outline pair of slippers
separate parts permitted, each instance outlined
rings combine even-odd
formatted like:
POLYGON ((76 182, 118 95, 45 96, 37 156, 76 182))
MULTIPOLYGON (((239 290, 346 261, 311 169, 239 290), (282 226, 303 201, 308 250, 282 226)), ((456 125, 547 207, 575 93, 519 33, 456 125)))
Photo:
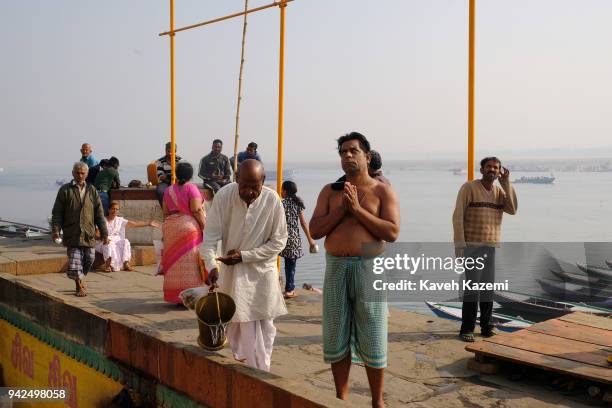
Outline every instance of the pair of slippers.
MULTIPOLYGON (((467 342, 475 342, 475 337, 474 333, 460 333, 459 335, 462 341, 467 342)), ((481 333, 482 337, 488 338, 494 336, 498 334, 498 332, 496 329, 492 329, 487 332, 485 332, 481 333)))

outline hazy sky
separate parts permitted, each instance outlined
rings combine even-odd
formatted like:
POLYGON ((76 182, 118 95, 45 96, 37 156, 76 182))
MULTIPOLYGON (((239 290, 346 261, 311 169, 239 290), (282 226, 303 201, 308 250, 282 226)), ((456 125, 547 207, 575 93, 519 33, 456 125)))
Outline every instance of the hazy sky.
MULTIPOLYGON (((385 158, 423 158, 464 153, 467 128, 467 0, 330 0, 295 0, 287 9, 285 156, 287 160, 334 160, 334 139, 351 130, 363 131, 385 158)), ((76 161, 82 141, 91 142, 98 158, 115 155, 125 164, 146 163, 160 156, 169 137, 169 39, 156 35, 169 27, 169 2, 156 0, 102 1, 80 0, 3 1, 0 13, 1 54, 0 77, 0 133, 3 149, 0 167, 76 161)), ((491 153, 502 155, 518 150, 597 148, 612 145, 610 98, 612 94, 612 0, 481 0, 477 2, 476 131, 478 154, 491 153)), ((213 138, 225 140, 225 153, 232 151, 242 23, 240 18, 176 35, 177 139, 179 154, 194 161, 209 152, 213 138)), ((275 8, 249 15, 240 150, 251 140, 258 141, 265 162, 275 162, 276 146, 279 11, 275 8)), ((176 0, 176 27, 242 10, 244 2, 236 0, 176 0)), ((269 2, 250 0, 252 8, 269 2)))

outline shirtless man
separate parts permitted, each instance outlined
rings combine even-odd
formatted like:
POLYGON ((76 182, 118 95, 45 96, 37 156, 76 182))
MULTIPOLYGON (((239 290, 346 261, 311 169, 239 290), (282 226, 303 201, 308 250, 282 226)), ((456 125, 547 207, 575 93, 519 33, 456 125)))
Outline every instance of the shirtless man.
POLYGON ((400 221, 398 201, 392 187, 372 178, 367 172, 370 159, 370 144, 364 136, 354 131, 338 139, 338 149, 341 159, 341 164, 346 176, 346 181, 327 185, 321 191, 310 224, 311 235, 315 240, 325 237, 326 267, 323 295, 323 345, 325 362, 331 363, 337 398, 348 400, 348 381, 351 362, 365 364, 372 397, 372 407, 384 407, 383 394, 384 369, 387 361, 387 302, 366 302, 361 288, 365 280, 362 259, 362 245, 366 243, 393 242, 398 238, 400 221))

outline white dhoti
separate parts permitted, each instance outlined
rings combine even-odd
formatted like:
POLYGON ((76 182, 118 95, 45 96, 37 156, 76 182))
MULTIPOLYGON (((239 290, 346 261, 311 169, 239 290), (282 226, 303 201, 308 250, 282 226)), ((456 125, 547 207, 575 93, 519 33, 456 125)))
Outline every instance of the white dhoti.
POLYGON ((271 359, 273 348, 274 339, 276 334, 276 329, 273 323, 273 319, 267 319, 237 323, 230 323, 228 327, 227 336, 231 346, 235 359, 244 362, 249 366, 265 371, 270 371, 271 359))
POLYGON ((125 239, 113 239, 106 245, 99 241, 96 243, 95 250, 103 255, 104 262, 111 258, 111 268, 115 271, 121 270, 125 262, 130 261, 131 257, 131 246, 129 240, 125 239))

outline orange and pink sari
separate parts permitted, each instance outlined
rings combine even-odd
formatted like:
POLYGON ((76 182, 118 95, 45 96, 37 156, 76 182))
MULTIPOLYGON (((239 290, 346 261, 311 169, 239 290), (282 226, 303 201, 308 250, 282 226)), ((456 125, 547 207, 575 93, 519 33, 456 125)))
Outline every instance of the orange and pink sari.
POLYGON ((191 213, 188 202, 193 198, 201 198, 199 191, 195 185, 189 183, 182 186, 174 185, 166 189, 164 196, 164 201, 168 209, 174 213, 165 218, 162 229, 163 235, 164 248, 162 253, 161 266, 164 276, 163 292, 165 301, 173 303, 182 303, 179 293, 186 289, 202 286, 203 282, 203 277, 200 271, 200 264, 199 245, 203 242, 202 231, 198 223, 191 213))

